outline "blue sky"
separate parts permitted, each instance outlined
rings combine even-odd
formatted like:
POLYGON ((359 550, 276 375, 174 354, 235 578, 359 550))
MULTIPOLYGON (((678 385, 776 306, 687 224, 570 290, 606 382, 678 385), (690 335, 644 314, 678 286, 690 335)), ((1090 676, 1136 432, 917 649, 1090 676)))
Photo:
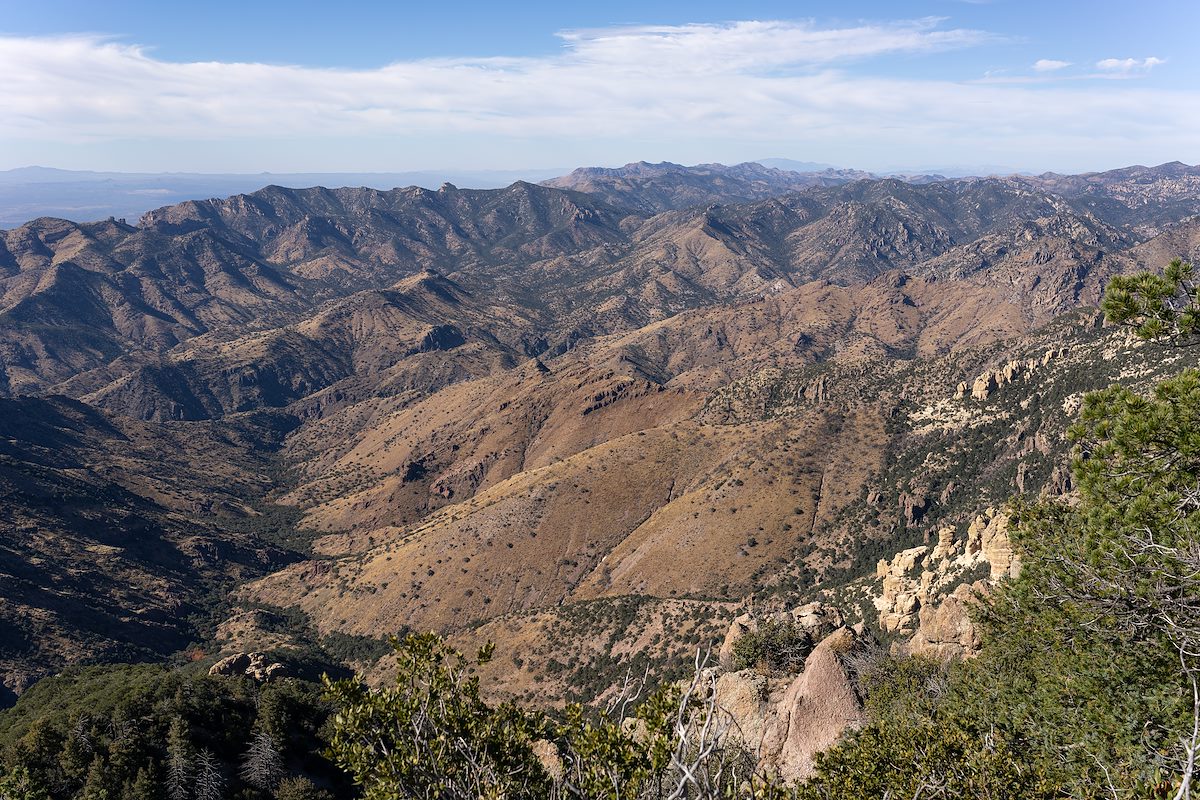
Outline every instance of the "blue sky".
POLYGON ((923 2, 688 2, 522 3, 110 2, 0 2, 0 170, 34 163, 65 168, 164 171, 390 171, 437 168, 503 169, 625 163, 630 160, 734 161, 777 156, 873 169, 915 169, 982 165, 1073 171, 1170 160, 1200 162, 1200 75, 1193 41, 1200 22, 1200 2, 927 1, 923 2))

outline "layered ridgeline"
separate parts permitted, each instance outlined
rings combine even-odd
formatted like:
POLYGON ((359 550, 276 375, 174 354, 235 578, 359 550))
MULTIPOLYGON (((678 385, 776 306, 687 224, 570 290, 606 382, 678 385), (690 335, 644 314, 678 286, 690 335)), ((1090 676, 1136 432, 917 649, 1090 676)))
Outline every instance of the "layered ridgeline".
POLYGON ((488 691, 553 703, 598 695, 631 665, 669 671, 748 608, 792 608, 820 598, 858 615, 878 559, 968 528, 983 509, 1065 484, 1063 430, 1080 393, 1124 376, 1146 381, 1177 367, 1120 349, 1093 311, 1109 278, 1200 253, 1200 170, 1176 164, 1090 175, 909 182, 831 174, 820 180, 761 167, 635 165, 494 190, 267 189, 222 200, 190 202, 148 213, 137 226, 41 219, 0 234, 0 547, 0 671, 9 694, 71 663, 221 656, 296 646, 311 658, 373 666, 374 640, 409 629, 437 629, 463 645, 493 638, 501 647, 487 669, 488 691))

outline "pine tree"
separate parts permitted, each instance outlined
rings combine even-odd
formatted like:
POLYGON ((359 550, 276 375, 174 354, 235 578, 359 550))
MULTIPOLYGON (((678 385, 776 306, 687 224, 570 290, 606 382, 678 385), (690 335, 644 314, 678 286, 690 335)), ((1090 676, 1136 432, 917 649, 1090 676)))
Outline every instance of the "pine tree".
POLYGON ((48 800, 49 795, 32 777, 26 767, 18 766, 6 771, 0 764, 0 800, 48 800))
POLYGON ((103 759, 98 753, 92 760, 80 797, 84 800, 108 800, 116 797, 110 786, 111 781, 103 759))
POLYGON ((123 800, 158 800, 161 796, 161 791, 152 766, 147 766, 139 769, 134 781, 125 785, 122 794, 123 800))

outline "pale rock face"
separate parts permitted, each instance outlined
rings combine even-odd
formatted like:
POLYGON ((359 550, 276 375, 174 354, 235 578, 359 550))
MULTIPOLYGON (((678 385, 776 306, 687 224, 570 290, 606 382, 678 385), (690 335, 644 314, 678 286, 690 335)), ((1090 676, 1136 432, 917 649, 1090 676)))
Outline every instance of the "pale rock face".
POLYGON ((780 742, 774 764, 779 775, 786 781, 802 780, 812 774, 816 754, 825 750, 837 742, 846 730, 862 724, 862 709, 852 683, 838 655, 852 648, 856 639, 849 629, 841 628, 822 641, 806 660, 804 672, 791 684, 779 705, 774 728, 764 740, 764 758, 771 752, 775 742, 780 742))
POLYGON ((972 386, 972 398, 981 401, 988 399, 990 395, 998 386, 994 373, 987 373, 975 379, 972 386))
POLYGON ((916 614, 921 605, 920 579, 912 576, 924 563, 929 547, 919 546, 897 554, 891 561, 881 560, 877 566, 877 576, 882 578, 883 587, 881 596, 875 600, 875 605, 880 614, 880 623, 884 630, 908 632, 917 624, 916 614))
POLYGON ((718 705, 731 715, 737 735, 745 746, 757 754, 759 769, 776 774, 788 781, 800 780, 811 774, 816 754, 832 746, 846 731, 862 723, 862 707, 840 657, 856 645, 856 636, 849 628, 839 627, 821 640, 807 658, 800 675, 774 679, 749 669, 720 675, 715 684, 718 705))
POLYGON ((990 580, 994 582, 1006 577, 1018 577, 1020 570, 1019 558, 1014 554, 1008 534, 1008 516, 989 508, 984 515, 977 516, 968 528, 968 551, 981 554, 983 560, 991 565, 990 580))
POLYGON ((914 635, 908 646, 911 652, 942 658, 973 655, 979 648, 978 634, 972 627, 967 611, 970 599, 976 591, 983 592, 1000 579, 1018 577, 1021 563, 1013 550, 1008 534, 1008 516, 992 507, 975 518, 969 526, 965 541, 955 541, 953 528, 940 529, 936 544, 908 549, 878 563, 876 574, 881 580, 881 593, 875 600, 880 627, 887 632, 914 635), (988 569, 988 577, 971 585, 963 576, 985 565, 988 569))
POLYGON ((825 402, 828 396, 828 392, 826 380, 826 376, 822 375, 803 389, 801 392, 802 397, 807 401, 820 404, 825 402))
POLYGON ((260 682, 268 682, 287 676, 289 671, 284 664, 276 662, 270 663, 264 654, 252 652, 232 655, 218 661, 209 669, 209 674, 215 676, 246 676, 260 682))
POLYGON ((984 588, 976 584, 965 584, 960 585, 939 604, 926 606, 921 609, 918 628, 908 646, 910 652, 944 660, 966 657, 978 652, 981 645, 979 634, 969 617, 969 606, 976 593, 984 588))
MULTIPOLYGON (((1048 365, 1063 354, 1063 350, 1049 350, 1042 357, 1023 360, 1013 360, 1006 363, 1001 368, 981 374, 971 383, 970 392, 973 399, 979 401, 985 401, 999 388, 1030 376, 1038 367, 1048 365)), ((964 382, 959 384, 955 392, 955 399, 965 399, 968 385, 964 382)))
MULTIPOLYGON (((774 715, 771 680, 766 676, 758 673, 751 668, 742 671, 722 673, 717 679, 715 689, 720 707, 730 714, 735 723, 739 738, 750 749, 757 750, 762 743, 767 730, 768 719, 774 715)), ((787 685, 775 682, 776 695, 780 685, 787 685)))
POLYGON ((938 541, 933 550, 931 556, 932 560, 937 561, 945 560, 953 555, 954 549, 954 536, 955 530, 951 527, 944 527, 938 531, 938 541))
POLYGON ((837 608, 818 602, 814 602, 792 609, 789 613, 793 622, 806 630, 815 639, 821 639, 843 625, 843 618, 837 608))
POLYGON ((554 743, 545 739, 539 739, 532 742, 532 750, 544 768, 551 777, 557 780, 561 779, 564 773, 564 766, 560 755, 554 743))

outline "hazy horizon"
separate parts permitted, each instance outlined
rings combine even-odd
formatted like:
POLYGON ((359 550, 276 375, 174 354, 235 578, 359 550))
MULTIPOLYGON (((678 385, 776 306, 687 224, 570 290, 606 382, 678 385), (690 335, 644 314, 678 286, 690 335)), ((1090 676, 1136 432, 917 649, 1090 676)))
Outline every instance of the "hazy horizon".
POLYGON ((510 7, 468 2, 419 8, 360 3, 331 7, 317 2, 238 4, 220 0, 197 10, 133 0, 114 6, 63 0, 7 9, 0 31, 0 171, 38 163, 62 169, 149 173, 352 173, 542 169, 632 162, 735 163, 779 156, 880 172, 941 170, 1003 164, 1003 170, 1081 172, 1127 165, 1200 160, 1200 75, 1190 35, 1200 17, 1193 3, 1165 2, 1135 7, 1109 0, 1086 4, 972 0, 809 2, 802 9, 781 0, 749 0, 745 3, 615 2, 599 7, 564 7, 539 1, 510 7))

